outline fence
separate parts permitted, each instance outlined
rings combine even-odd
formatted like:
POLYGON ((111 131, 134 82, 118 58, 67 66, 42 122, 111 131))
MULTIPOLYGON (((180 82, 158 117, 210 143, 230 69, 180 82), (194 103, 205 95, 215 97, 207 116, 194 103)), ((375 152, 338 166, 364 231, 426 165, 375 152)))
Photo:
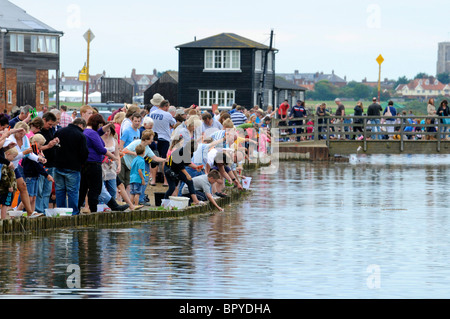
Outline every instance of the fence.
POLYGON ((440 145, 441 141, 450 140, 450 124, 445 124, 442 117, 432 116, 360 116, 323 116, 311 115, 306 117, 290 119, 284 121, 280 119, 272 119, 272 128, 278 127, 280 130, 280 142, 295 141, 300 143, 310 140, 325 140, 328 147, 333 140, 346 141, 361 140, 364 144, 364 152, 367 148, 367 141, 386 141, 393 142, 397 141, 400 145, 400 150, 403 151, 405 141, 413 141, 418 140, 425 141, 436 144, 437 151, 440 151, 440 145), (300 120, 303 124, 299 124, 300 120))

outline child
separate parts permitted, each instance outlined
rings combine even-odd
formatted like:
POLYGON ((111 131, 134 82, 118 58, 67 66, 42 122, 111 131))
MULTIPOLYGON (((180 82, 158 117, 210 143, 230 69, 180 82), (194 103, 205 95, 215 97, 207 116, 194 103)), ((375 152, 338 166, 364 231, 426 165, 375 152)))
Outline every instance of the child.
MULTIPOLYGON (((26 181, 27 189, 29 194, 31 207, 34 212, 35 209, 36 197, 38 193, 38 179, 40 174, 47 178, 47 181, 54 182, 53 177, 47 173, 42 163, 39 163, 31 160, 26 156, 22 161, 22 165, 24 173, 25 183, 26 181)), ((32 145, 33 151, 36 155, 39 155, 40 150, 46 141, 45 137, 40 134, 36 134, 29 140, 32 145)), ((19 205, 19 209, 21 209, 23 205, 19 205)))
POLYGON ((134 159, 131 165, 130 175, 130 179, 131 191, 130 189, 131 196, 131 200, 135 206, 139 204, 139 198, 141 194, 143 186, 145 185, 145 180, 144 176, 145 172, 145 159, 144 161, 145 146, 141 144, 136 146, 135 151, 137 156, 134 159))
MULTIPOLYGON (((14 194, 17 189, 17 185, 15 176, 14 169, 9 167, 9 166, 4 164, 1 169, 0 190, 1 217, 1 219, 7 219, 7 209, 11 206, 14 196, 14 194)), ((5 152, 5 157, 8 161, 12 162, 18 154, 17 148, 12 148, 5 152)))

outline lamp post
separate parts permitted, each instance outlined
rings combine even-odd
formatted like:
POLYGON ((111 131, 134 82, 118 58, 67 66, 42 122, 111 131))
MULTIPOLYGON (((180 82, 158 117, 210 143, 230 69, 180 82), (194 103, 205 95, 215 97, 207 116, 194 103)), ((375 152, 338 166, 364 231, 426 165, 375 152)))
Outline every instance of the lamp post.
POLYGON ((379 66, 379 70, 378 87, 378 100, 380 103, 380 99, 381 83, 381 65, 384 61, 384 59, 381 54, 377 57, 376 61, 378 62, 379 66))
POLYGON ((94 38, 95 36, 91 30, 89 29, 84 35, 84 37, 87 42, 87 54, 86 73, 86 100, 85 104, 88 104, 89 84, 89 65, 90 47, 90 43, 94 38))

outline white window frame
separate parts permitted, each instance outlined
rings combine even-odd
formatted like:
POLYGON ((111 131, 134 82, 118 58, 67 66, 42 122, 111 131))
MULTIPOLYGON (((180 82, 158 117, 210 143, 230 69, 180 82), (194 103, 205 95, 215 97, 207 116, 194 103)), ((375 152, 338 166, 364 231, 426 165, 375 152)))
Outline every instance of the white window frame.
POLYGON ((206 49, 204 52, 204 71, 241 71, 240 66, 240 50, 226 50, 218 49, 220 50, 210 49, 206 49))
POLYGON ((12 90, 8 90, 7 93, 7 100, 8 104, 12 104, 12 90))
POLYGON ((259 50, 258 49, 255 53, 255 71, 262 71, 263 67, 262 68, 263 56, 263 51, 259 50))
POLYGON ((24 52, 24 35, 22 34, 11 33, 10 36, 10 51, 13 52, 24 52))
POLYGON ((57 37, 55 36, 36 35, 32 35, 31 38, 31 52, 34 53, 58 54, 57 37))
POLYGON ((272 51, 269 51, 267 55, 267 60, 268 58, 267 65, 267 71, 271 73, 273 72, 273 55, 272 51))
POLYGON ((40 104, 45 104, 45 93, 44 91, 40 91, 40 104))
POLYGON ((219 107, 225 107, 230 106, 234 103, 235 99, 235 94, 236 94, 235 90, 211 90, 203 89, 199 91, 199 99, 198 99, 200 107, 212 107, 213 104, 218 104, 219 107), (223 105, 219 104, 219 99, 224 101, 223 105), (223 96, 223 98, 220 97, 223 96))

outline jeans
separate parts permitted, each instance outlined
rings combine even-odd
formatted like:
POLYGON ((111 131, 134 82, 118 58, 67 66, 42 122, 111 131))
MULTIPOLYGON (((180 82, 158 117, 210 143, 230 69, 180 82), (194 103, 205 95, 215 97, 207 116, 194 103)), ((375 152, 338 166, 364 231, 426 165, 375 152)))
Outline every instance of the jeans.
POLYGON ((78 202, 79 196, 80 176, 80 172, 73 170, 61 168, 55 168, 54 173, 55 186, 56 200, 57 207, 66 207, 74 209, 72 215, 76 215, 79 214, 78 202))
MULTIPOLYGON (((111 196, 111 197, 116 198, 117 190, 117 179, 115 178, 113 179, 104 181, 104 185, 106 189, 111 196)), ((103 193, 103 190, 102 191, 103 193)))
POLYGON ((145 170, 144 175, 145 185, 142 185, 142 190, 141 194, 139 198, 139 203, 144 203, 145 201, 145 192, 149 181, 150 175, 150 164, 146 162, 145 163, 145 170))
MULTIPOLYGON (((186 170, 192 178, 205 174, 204 170, 203 170, 199 172, 197 170, 190 167, 186 167, 186 170)), ((179 185, 179 187, 178 196, 182 196, 182 190, 185 184, 185 182, 181 181, 179 185)))
POLYGON ((111 192, 108 189, 108 183, 106 182, 110 182, 112 181, 116 182, 115 178, 114 180, 105 181, 102 186, 100 194, 98 198, 98 202, 102 204, 108 204, 111 199, 111 198, 115 198, 115 196, 112 196, 111 192))
MULTIPOLYGON (((48 181, 46 177, 40 175, 38 179, 38 183, 35 210, 40 213, 45 213, 45 209, 48 209, 51 194, 52 190, 52 182, 48 181)), ((55 168, 53 167, 48 167, 47 171, 49 175, 54 176, 54 172, 55 168)))
MULTIPOLYGON (((372 126, 372 132, 380 132, 380 127, 378 126, 372 126)), ((371 119, 370 122, 372 124, 380 124, 380 119, 371 119)), ((382 135, 378 135, 377 139, 381 140, 382 139, 382 135)), ((375 135, 372 135, 371 138, 374 139, 375 139, 375 135)))

